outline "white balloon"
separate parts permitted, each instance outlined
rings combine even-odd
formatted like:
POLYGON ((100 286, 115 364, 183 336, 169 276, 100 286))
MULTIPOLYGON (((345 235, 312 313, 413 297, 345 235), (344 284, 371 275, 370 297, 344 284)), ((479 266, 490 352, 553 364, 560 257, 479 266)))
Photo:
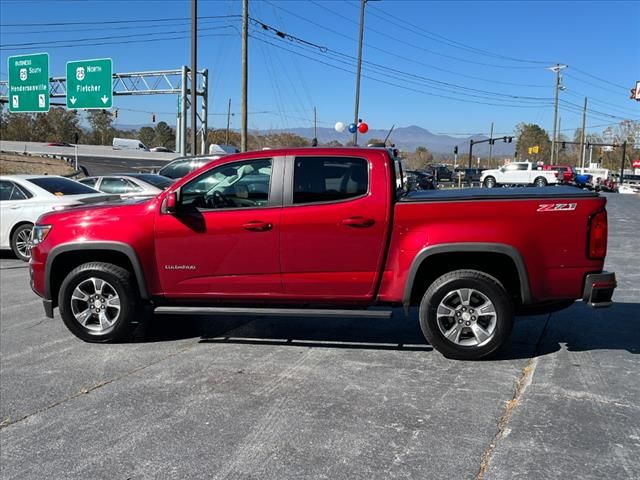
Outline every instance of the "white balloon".
POLYGON ((342 122, 337 122, 334 127, 336 131, 340 133, 344 132, 346 125, 342 122))

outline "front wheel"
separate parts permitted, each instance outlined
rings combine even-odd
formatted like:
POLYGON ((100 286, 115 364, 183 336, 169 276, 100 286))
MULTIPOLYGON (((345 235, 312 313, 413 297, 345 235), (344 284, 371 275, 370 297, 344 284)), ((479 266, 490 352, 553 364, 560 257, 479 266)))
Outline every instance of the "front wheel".
POLYGON ((493 177, 490 176, 486 178, 483 183, 485 188, 494 188, 496 185, 496 179, 493 177))
POLYGON ((67 328, 77 337, 87 342, 101 343, 124 340, 137 324, 140 313, 138 291, 131 273, 125 269, 109 263, 93 262, 81 265, 72 270, 64 280, 61 286, 58 299, 60 314, 67 328))
POLYGON ((496 351, 506 340, 510 334, 513 323, 513 307, 508 294, 501 283, 495 278, 485 273, 474 270, 456 270, 443 275, 434 281, 425 293, 420 305, 419 316, 421 328, 426 339, 432 346, 448 358, 464 360, 474 360, 488 356, 496 351))

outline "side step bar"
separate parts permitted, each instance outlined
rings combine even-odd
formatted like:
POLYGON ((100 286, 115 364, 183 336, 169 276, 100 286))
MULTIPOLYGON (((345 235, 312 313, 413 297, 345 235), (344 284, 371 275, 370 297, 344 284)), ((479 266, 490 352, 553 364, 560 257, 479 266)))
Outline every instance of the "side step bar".
POLYGON ((154 313, 165 315, 179 314, 196 315, 238 315, 243 316, 247 315, 262 316, 294 316, 317 317, 333 317, 370 318, 387 319, 392 317, 392 310, 361 310, 339 309, 311 309, 289 308, 246 308, 206 307, 192 306, 188 307, 172 306, 159 306, 154 309, 154 313))

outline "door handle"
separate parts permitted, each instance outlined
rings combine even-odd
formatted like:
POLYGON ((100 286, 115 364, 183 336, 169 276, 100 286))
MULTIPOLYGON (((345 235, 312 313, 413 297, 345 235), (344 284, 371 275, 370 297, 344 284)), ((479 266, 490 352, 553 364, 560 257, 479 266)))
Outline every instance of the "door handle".
POLYGON ((13 205, 15 206, 11 206, 10 209, 12 210, 16 210, 21 208, 21 206, 19 205, 13 205))
POLYGON ((355 228, 365 228, 373 226, 375 224, 375 220, 370 218, 361 217, 353 217, 347 218, 342 220, 342 225, 343 225, 355 228))
POLYGON ((243 224, 243 228, 250 231, 254 231, 258 232, 263 231, 267 231, 271 230, 274 226, 270 223, 266 223, 261 221, 250 221, 250 222, 243 224))

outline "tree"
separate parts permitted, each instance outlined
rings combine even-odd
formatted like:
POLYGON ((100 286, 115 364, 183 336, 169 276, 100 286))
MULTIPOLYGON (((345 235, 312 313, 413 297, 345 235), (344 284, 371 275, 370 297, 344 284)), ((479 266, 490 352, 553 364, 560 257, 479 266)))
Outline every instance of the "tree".
POLYGON ((155 135, 153 140, 154 146, 161 146, 172 149, 175 149, 175 134, 172 128, 165 122, 161 120, 156 126, 155 131, 155 135))
POLYGON ((323 145, 325 146, 328 147, 342 147, 343 145, 339 141, 335 140, 332 140, 323 145))
POLYGON ((109 134, 112 127, 113 118, 110 112, 103 110, 89 110, 87 114, 87 120, 92 128, 93 140, 94 144, 102 145, 111 143, 113 137, 109 134))
POLYGON ((150 148, 155 145, 153 145, 156 134, 155 130, 151 127, 147 126, 143 126, 138 131, 138 140, 148 147, 150 148))
POLYGON ((533 162, 542 161, 549 162, 551 155, 551 142, 548 133, 537 124, 531 124, 521 123, 516 126, 518 140, 516 146, 519 161, 528 159, 533 162), (528 149, 539 146, 539 154, 533 153, 529 155, 528 149))
POLYGON ((384 139, 372 138, 367 140, 367 145, 374 144, 384 144, 384 139))

